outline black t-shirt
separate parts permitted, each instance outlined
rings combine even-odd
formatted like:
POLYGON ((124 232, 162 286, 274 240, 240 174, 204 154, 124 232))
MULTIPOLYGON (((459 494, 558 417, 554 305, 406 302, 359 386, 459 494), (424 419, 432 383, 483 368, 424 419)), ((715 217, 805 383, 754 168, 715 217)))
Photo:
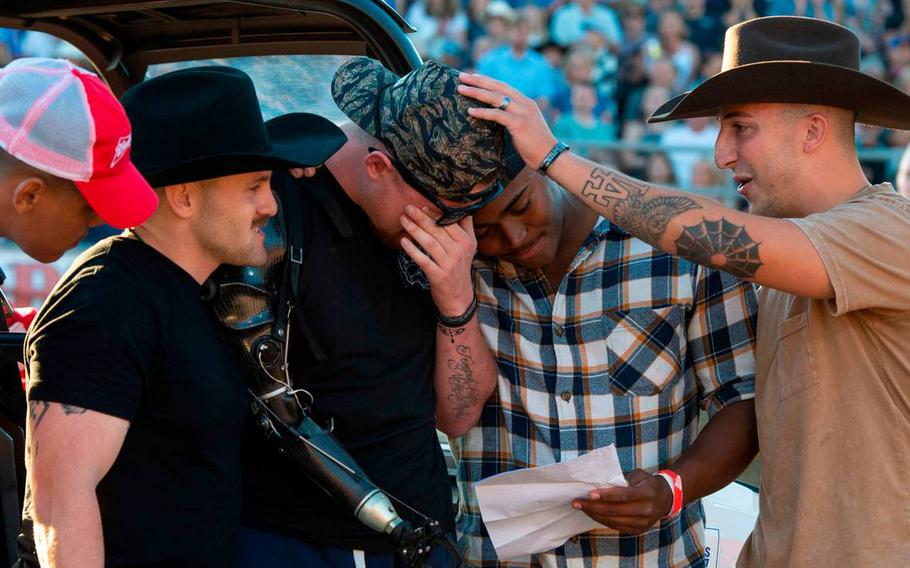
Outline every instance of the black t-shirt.
MULTIPOLYGON (((242 489, 239 443, 248 406, 243 379, 222 338, 218 325, 202 302, 200 286, 190 275, 152 248, 132 238, 114 237, 101 241, 80 256, 52 292, 32 326, 25 345, 29 372, 29 399, 71 404, 128 420, 130 424, 121 451, 97 490, 103 528, 107 567, 169 566, 230 566, 234 561, 232 545, 239 521, 242 489)), ((27 495, 25 516, 29 517, 31 502, 27 495)))
MULTIPOLYGON (((304 234, 304 258, 299 283, 302 308, 319 348, 308 345, 298 327, 292 328, 289 352, 290 372, 296 386, 307 388, 314 396, 314 419, 322 425, 333 419, 335 435, 380 488, 451 529, 453 525, 450 486, 435 428, 435 392, 432 378, 435 348, 435 320, 428 290, 406 284, 400 273, 399 252, 385 247, 373 232, 367 217, 347 196, 330 174, 322 168, 315 179, 291 182, 286 174, 276 172, 272 183, 281 196, 284 184, 291 184, 290 191, 301 191, 304 234), (331 199, 316 199, 317 191, 331 199)), ((244 522, 252 526, 322 545, 378 551, 390 550, 386 537, 362 525, 304 476, 301 470, 262 441, 260 432, 250 431, 245 444, 244 522)), ((395 504, 400 516, 409 519, 407 508, 395 504)))

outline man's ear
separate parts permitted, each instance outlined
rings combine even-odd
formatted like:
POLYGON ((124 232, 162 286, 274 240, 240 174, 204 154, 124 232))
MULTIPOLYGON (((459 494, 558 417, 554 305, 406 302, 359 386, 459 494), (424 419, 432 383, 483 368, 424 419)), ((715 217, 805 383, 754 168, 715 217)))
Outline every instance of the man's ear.
POLYGON ((50 189, 47 184, 42 178, 35 176, 30 176, 22 179, 18 182, 13 191, 13 206, 17 214, 26 214, 34 210, 41 198, 47 195, 50 189))
POLYGON ((192 217, 198 207, 200 184, 192 183, 182 183, 173 185, 165 186, 161 191, 163 199, 167 204, 174 215, 183 219, 192 217))
POLYGON ((816 151, 826 139, 831 137, 833 124, 825 114, 820 112, 814 112, 805 117, 805 137, 803 141, 803 148, 806 153, 812 153, 816 151))
POLYGON ((365 157, 365 163, 367 174, 372 180, 377 180, 386 174, 395 172, 394 167, 389 157, 385 153, 378 151, 372 151, 365 157))

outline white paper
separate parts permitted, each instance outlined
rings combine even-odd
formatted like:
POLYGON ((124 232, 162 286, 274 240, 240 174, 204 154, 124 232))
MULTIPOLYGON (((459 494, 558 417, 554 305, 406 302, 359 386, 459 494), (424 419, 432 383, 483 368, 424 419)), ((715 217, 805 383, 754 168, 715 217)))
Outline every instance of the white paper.
POLYGON ((587 497, 592 490, 605 487, 627 487, 615 448, 612 444, 570 461, 498 474, 477 483, 475 488, 483 520, 500 561, 554 549, 562 545, 571 537, 603 526, 581 511, 573 509, 571 504, 574 499, 587 497))

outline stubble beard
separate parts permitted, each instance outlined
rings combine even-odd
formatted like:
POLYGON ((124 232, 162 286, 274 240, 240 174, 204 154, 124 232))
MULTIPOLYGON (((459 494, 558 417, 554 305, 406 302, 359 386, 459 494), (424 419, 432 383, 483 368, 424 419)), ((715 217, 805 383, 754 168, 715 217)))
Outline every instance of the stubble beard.
POLYGON ((219 214, 215 211, 210 211, 200 219, 195 231, 197 240, 201 248, 220 264, 228 264, 236 266, 263 266, 267 261, 267 252, 265 248, 264 241, 256 237, 252 230, 252 225, 244 222, 225 223, 227 216, 219 214))

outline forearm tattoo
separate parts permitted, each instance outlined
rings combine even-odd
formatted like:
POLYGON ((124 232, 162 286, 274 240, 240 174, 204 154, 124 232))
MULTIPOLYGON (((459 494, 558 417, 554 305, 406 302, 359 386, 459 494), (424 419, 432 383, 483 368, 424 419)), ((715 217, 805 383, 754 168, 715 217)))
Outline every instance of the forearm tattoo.
POLYGON ((472 368, 473 360, 470 347, 463 345, 458 345, 455 349, 459 357, 455 359, 448 359, 447 364, 452 374, 448 379, 451 389, 447 397, 454 406, 452 412, 455 417, 462 418, 469 415, 470 409, 478 403, 478 391, 472 368))
MULTIPOLYGON (((648 197, 650 186, 629 177, 600 168, 594 168, 589 178, 582 189, 582 195, 605 209, 605 215, 613 222, 631 235, 657 247, 660 240, 673 218, 687 211, 702 208, 695 200, 685 196, 664 196, 648 197)), ((677 255, 694 261, 700 264, 721 269, 740 278, 752 278, 762 265, 759 255, 759 244, 752 240, 743 226, 736 225, 723 218, 717 221, 709 221, 703 218, 702 223, 684 227, 682 233, 675 242, 677 255)))
POLYGON ((648 198, 649 186, 629 177, 595 167, 582 189, 582 196, 605 208, 607 217, 614 223, 633 236, 656 246, 672 218, 689 210, 702 208, 695 200, 684 196, 660 196, 648 198))
POLYGON ((732 223, 723 218, 718 221, 703 220, 700 224, 685 227, 675 244, 679 255, 704 265, 714 267, 730 273, 739 278, 752 278, 762 265, 759 255, 759 245, 748 234, 744 227, 732 223))
POLYGON ((449 327, 444 325, 440 323, 438 327, 439 332, 448 337, 451 343, 455 344, 455 337, 462 335, 465 331, 465 327, 455 328, 449 327))

